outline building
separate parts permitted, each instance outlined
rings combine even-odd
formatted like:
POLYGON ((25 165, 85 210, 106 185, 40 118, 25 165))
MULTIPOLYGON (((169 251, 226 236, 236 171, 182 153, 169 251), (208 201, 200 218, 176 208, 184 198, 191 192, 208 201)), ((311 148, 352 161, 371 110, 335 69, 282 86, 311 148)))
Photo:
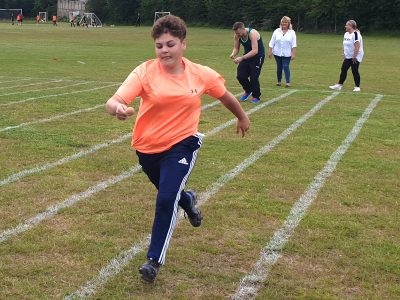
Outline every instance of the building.
POLYGON ((86 13, 86 0, 74 0, 76 1, 70 0, 58 0, 57 5, 57 16, 60 17, 67 17, 67 18, 73 13, 79 12, 82 16, 85 11, 86 13))

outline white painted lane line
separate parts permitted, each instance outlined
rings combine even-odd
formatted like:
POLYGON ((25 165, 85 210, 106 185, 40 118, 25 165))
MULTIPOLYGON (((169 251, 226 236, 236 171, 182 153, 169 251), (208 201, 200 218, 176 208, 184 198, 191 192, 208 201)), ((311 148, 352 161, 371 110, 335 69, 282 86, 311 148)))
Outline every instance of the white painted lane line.
MULTIPOLYGON (((0 98, 2 96, 17 95, 27 93, 36 92, 40 92, 50 90, 58 89, 67 88, 75 86, 88 84, 92 82, 80 82, 78 83, 62 86, 53 87, 47 88, 39 89, 23 91, 14 92, 8 93, 0 94, 0 98)), ((63 82, 61 81, 53 81, 56 82, 63 82)))
MULTIPOLYGON (((57 78, 47 78, 43 77, 39 78, 37 77, 33 78, 17 77, 12 77, 8 76, 8 79, 12 78, 16 79, 33 80, 31 79, 40 80, 59 80, 67 82, 67 81, 72 82, 89 82, 103 84, 107 84, 118 83, 118 82, 110 81, 105 81, 89 80, 91 81, 86 80, 76 79, 60 78, 56 79, 57 78)), ((119 82, 120 85, 122 82, 119 82)), ((3 77, 5 77, 4 75, 3 77)))
MULTIPOLYGON (((15 227, 6 230, 0 233, 0 243, 1 243, 16 235, 26 231, 43 221, 54 216, 60 209, 68 207, 73 205, 77 202, 89 197, 96 193, 101 191, 121 181, 126 179, 141 170, 141 168, 139 165, 135 165, 127 171, 117 176, 115 176, 94 186, 91 187, 85 191, 74 195, 70 197, 62 202, 57 204, 50 207, 45 211, 20 224, 15 227)), ((225 127, 219 126, 220 131, 225 128, 229 126, 232 122, 227 122, 225 127)), ((209 133, 205 133, 207 137, 218 132, 213 130, 209 133)), ((277 101, 273 99, 268 102, 271 104, 277 101)), ((219 103, 219 101, 215 101, 215 103, 219 103)))
MULTIPOLYGON (((63 164, 85 156, 94 153, 99 150, 105 148, 114 144, 121 143, 131 138, 132 133, 128 133, 118 138, 104 143, 98 144, 86 150, 81 151, 72 155, 65 157, 57 161, 49 163, 42 164, 30 169, 26 169, 19 172, 15 173, 4 179, 0 180, 0 186, 2 186, 21 179, 27 176, 54 168, 63 164)), ((202 110, 205 110, 214 106, 220 104, 220 101, 214 101, 214 102, 202 106, 202 110)))
MULTIPOLYGON (((293 89, 277 97, 265 102, 263 102, 260 104, 247 111, 247 114, 250 115, 255 112, 261 109, 285 98, 298 91, 298 90, 293 89)), ((231 119, 231 120, 215 128, 208 133, 208 135, 212 135, 231 125, 236 124, 236 119, 231 119)))
POLYGON ((82 109, 67 113, 57 115, 47 118, 43 119, 39 119, 34 121, 22 123, 18 125, 5 127, 4 128, 0 128, 0 132, 3 132, 28 126, 32 125, 45 123, 71 116, 78 114, 95 110, 99 108, 104 108, 104 104, 100 104, 93 107, 82 109))
MULTIPOLYGON (((40 85, 52 83, 58 83, 63 81, 61 80, 53 80, 51 81, 39 82, 27 84, 19 85, 14 86, 0 87, 0 90, 7 89, 8 89, 15 88, 13 89, 21 88, 29 86, 40 85)), ((2 96, 1 93, 0 96, 2 96)))
POLYGON ((16 79, 4 81, 1 81, 0 84, 7 83, 22 81, 26 81, 33 80, 33 78, 23 78, 19 79, 16 79))
POLYGON ((137 165, 130 168, 129 170, 122 173, 117 176, 114 176, 109 179, 89 188, 85 191, 74 195, 68 198, 62 202, 52 206, 48 208, 43 212, 29 219, 24 223, 22 223, 13 228, 1 232, 0 237, 0 243, 4 242, 11 237, 26 231, 30 229, 43 221, 52 217, 58 213, 61 209, 69 207, 80 201, 93 195, 129 177, 141 170, 140 166, 137 165))
POLYGON ((311 205, 316 198, 319 192, 327 180, 335 170, 338 163, 342 157, 356 138, 378 102, 382 99, 382 95, 377 95, 371 102, 345 139, 342 143, 332 155, 325 165, 315 177, 306 190, 292 208, 289 215, 281 228, 276 231, 271 239, 265 247, 261 251, 259 260, 256 263, 250 273, 242 278, 236 293, 230 298, 235 300, 244 299, 254 299, 261 287, 263 283, 267 278, 273 266, 281 256, 281 251, 288 241, 311 205))
POLYGON ((43 164, 30 169, 26 169, 17 173, 15 173, 4 179, 0 181, 0 186, 2 186, 19 180, 27 176, 54 168, 69 162, 80 158, 93 153, 101 149, 111 146, 111 145, 121 143, 131 138, 132 134, 133 133, 129 133, 118 138, 104 143, 98 144, 86 150, 81 151, 69 156, 63 158, 57 161, 43 164))
POLYGON ((75 94, 80 93, 89 92, 106 88, 118 85, 120 84, 110 84, 112 85, 107 85, 105 86, 88 89, 75 91, 71 92, 62 93, 60 94, 46 95, 24 99, 23 100, 5 103, 0 104, 0 106, 6 106, 18 104, 23 103, 30 101, 47 98, 53 97, 57 97, 62 96, 75 94))
MULTIPOLYGON (((205 202, 219 191, 223 186, 264 155, 271 151, 275 146, 285 139, 299 127, 315 114, 323 106, 339 94, 338 92, 334 92, 333 94, 322 100, 309 111, 285 130, 277 137, 254 153, 240 164, 227 173, 222 176, 204 192, 199 195, 199 205, 205 202)), ((65 300, 80 299, 91 297, 110 279, 122 271, 125 266, 139 253, 145 249, 148 245, 149 236, 146 239, 134 244, 127 250, 123 252, 115 258, 106 266, 101 269, 99 274, 78 289, 78 290, 64 298, 65 300), (126 260, 118 259, 121 257, 130 257, 130 260, 126 260)), ((183 213, 181 212, 179 216, 180 221, 183 217, 183 213)))
POLYGON ((149 246, 151 236, 149 235, 137 243, 127 250, 122 252, 114 258, 104 267, 100 271, 96 277, 89 281, 76 292, 65 297, 64 300, 72 300, 83 299, 87 298, 96 294, 98 289, 108 282, 107 281, 111 278, 114 277, 120 273, 130 261, 134 259, 136 255, 140 253, 149 246))

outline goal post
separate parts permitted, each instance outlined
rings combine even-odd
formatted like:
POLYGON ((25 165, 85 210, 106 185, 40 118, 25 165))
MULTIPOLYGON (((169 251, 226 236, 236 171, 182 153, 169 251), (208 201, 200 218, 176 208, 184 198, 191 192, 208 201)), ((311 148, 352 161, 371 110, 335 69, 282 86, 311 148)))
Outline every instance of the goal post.
POLYGON ((0 9, 0 20, 2 21, 6 20, 11 22, 12 16, 15 22, 18 14, 21 14, 22 16, 22 9, 0 9))
POLYGON ((92 27, 102 27, 102 23, 100 19, 99 19, 95 13, 84 13, 83 15, 84 17, 85 15, 87 24, 83 24, 83 16, 81 19, 80 24, 82 25, 86 25, 92 27))
POLYGON ((40 21, 43 22, 47 22, 48 18, 47 17, 47 12, 41 12, 37 13, 39 14, 40 21))
POLYGON ((160 18, 164 16, 172 14, 170 12, 166 12, 162 11, 163 12, 155 12, 154 15, 154 23, 160 18))

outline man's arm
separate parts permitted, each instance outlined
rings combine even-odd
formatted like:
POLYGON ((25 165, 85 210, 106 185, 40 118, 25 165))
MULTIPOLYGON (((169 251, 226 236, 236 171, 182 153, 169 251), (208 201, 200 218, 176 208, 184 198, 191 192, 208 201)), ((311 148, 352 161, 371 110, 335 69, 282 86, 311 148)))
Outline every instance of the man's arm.
POLYGON ((230 56, 230 59, 234 59, 238 53, 239 51, 240 45, 238 37, 235 34, 234 37, 234 46, 232 52, 230 56))
POLYGON ((237 64, 246 59, 248 59, 258 54, 258 40, 260 36, 260 35, 257 31, 253 29, 249 34, 249 37, 251 41, 252 48, 253 49, 244 55, 235 59, 235 63, 237 64))

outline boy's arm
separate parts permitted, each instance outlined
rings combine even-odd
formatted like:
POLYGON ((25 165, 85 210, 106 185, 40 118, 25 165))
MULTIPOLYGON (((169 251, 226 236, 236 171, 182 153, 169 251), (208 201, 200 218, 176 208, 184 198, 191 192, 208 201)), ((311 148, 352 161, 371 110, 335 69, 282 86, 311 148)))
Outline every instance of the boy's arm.
POLYGON ((226 91, 224 95, 221 97, 219 99, 226 108, 234 114, 237 118, 238 119, 237 124, 236 133, 239 133, 240 130, 242 134, 242 137, 244 137, 249 128, 250 124, 250 121, 248 117, 237 100, 233 95, 233 94, 228 91, 226 91))
POLYGON ((133 107, 128 107, 123 99, 119 96, 115 94, 106 102, 106 110, 109 114, 117 116, 118 119, 123 120, 127 119, 128 117, 133 115, 134 111, 133 107))

